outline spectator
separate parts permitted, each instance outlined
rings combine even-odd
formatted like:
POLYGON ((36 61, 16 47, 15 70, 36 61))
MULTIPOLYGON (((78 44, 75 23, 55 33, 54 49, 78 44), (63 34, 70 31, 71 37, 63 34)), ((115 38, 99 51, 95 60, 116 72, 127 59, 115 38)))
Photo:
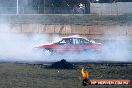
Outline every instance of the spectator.
POLYGON ((78 6, 76 5, 74 5, 73 9, 73 13, 76 14, 78 13, 78 6))
POLYGON ((82 14, 86 13, 85 12, 85 5, 81 3, 80 2, 79 7, 80 11, 78 11, 82 14))

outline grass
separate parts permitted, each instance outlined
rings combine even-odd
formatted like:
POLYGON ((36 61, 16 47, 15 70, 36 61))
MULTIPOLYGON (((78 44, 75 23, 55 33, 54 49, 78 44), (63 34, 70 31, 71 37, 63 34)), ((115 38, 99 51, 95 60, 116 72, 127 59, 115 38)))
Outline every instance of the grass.
MULTIPOLYGON (((68 88, 72 88, 71 83, 72 82, 73 84, 75 79, 76 81, 76 75, 72 75, 71 77, 71 74, 75 74, 76 70, 71 70, 73 71, 67 70, 60 70, 59 74, 58 71, 59 70, 54 70, 54 69, 52 70, 41 68, 37 66, 18 65, 12 64, 1 64, 0 67, 1 68, 0 71, 0 87, 3 88, 54 88, 52 87, 57 88, 63 88, 63 86, 68 87, 66 86, 71 86, 68 88)), ((80 83, 76 83, 74 84, 72 85, 75 86, 76 86, 80 83)))
MULTIPOLYGON (((5 63, 1 63, 0 66, 0 88, 83 88, 82 84, 80 83, 83 81, 79 80, 79 78, 81 75, 80 71, 82 66, 86 66, 84 67, 89 70, 90 78, 93 79, 119 79, 117 78, 124 79, 132 79, 132 72, 131 74, 132 69, 132 65, 122 66, 118 66, 110 65, 110 66, 106 64, 91 64, 91 65, 94 69, 94 71, 93 71, 90 69, 89 69, 87 64, 77 65, 76 64, 77 69, 69 70, 51 69, 46 69, 45 66, 41 67, 39 65, 35 65, 17 64, 5 63)), ((96 88, 131 88, 132 86, 111 86, 96 86, 96 88)), ((95 88, 95 86, 88 86, 91 88, 95 88)))

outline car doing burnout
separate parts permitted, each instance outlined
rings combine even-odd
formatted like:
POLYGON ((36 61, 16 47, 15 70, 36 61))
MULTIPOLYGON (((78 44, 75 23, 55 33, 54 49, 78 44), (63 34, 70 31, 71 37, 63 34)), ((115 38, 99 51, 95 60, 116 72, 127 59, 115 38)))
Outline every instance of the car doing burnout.
POLYGON ((58 42, 47 44, 45 44, 35 47, 36 48, 39 50, 41 50, 44 55, 51 55, 57 53, 61 54, 64 53, 62 54, 69 53, 79 53, 85 51, 85 52, 89 51, 93 51, 94 52, 99 51, 102 45, 101 43, 96 43, 95 41, 86 39, 87 38, 77 37, 64 37, 58 42))

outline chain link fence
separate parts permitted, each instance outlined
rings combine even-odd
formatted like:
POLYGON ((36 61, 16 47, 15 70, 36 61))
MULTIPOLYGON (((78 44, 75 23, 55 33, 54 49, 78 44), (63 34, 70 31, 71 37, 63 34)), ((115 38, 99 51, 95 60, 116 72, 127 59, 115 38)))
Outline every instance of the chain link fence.
POLYGON ((33 8, 29 7, 18 7, 20 8, 14 7, 0 7, 0 14, 17 14, 17 9, 18 11, 18 13, 21 14, 81 14, 85 13, 85 9, 79 9, 81 8, 75 9, 72 7, 31 7, 33 8))
POLYGON ((82 8, 78 7, 74 8, 75 7, 17 7, 19 8, 15 7, 0 7, 0 14, 17 14, 17 10, 18 12, 18 14, 86 14, 84 13, 88 14, 86 13, 97 14, 102 14, 100 15, 106 14, 110 14, 110 15, 114 14, 118 15, 119 14, 132 14, 132 2, 119 2, 115 3, 90 3, 90 5, 86 7, 82 8))

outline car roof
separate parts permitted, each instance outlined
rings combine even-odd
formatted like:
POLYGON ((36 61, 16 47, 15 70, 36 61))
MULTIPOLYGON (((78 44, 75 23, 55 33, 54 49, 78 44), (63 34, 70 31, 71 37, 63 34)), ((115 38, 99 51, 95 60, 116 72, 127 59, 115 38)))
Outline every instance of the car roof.
POLYGON ((87 38, 83 37, 76 37, 72 36, 74 37, 62 37, 62 39, 67 38, 79 38, 89 40, 87 38))

